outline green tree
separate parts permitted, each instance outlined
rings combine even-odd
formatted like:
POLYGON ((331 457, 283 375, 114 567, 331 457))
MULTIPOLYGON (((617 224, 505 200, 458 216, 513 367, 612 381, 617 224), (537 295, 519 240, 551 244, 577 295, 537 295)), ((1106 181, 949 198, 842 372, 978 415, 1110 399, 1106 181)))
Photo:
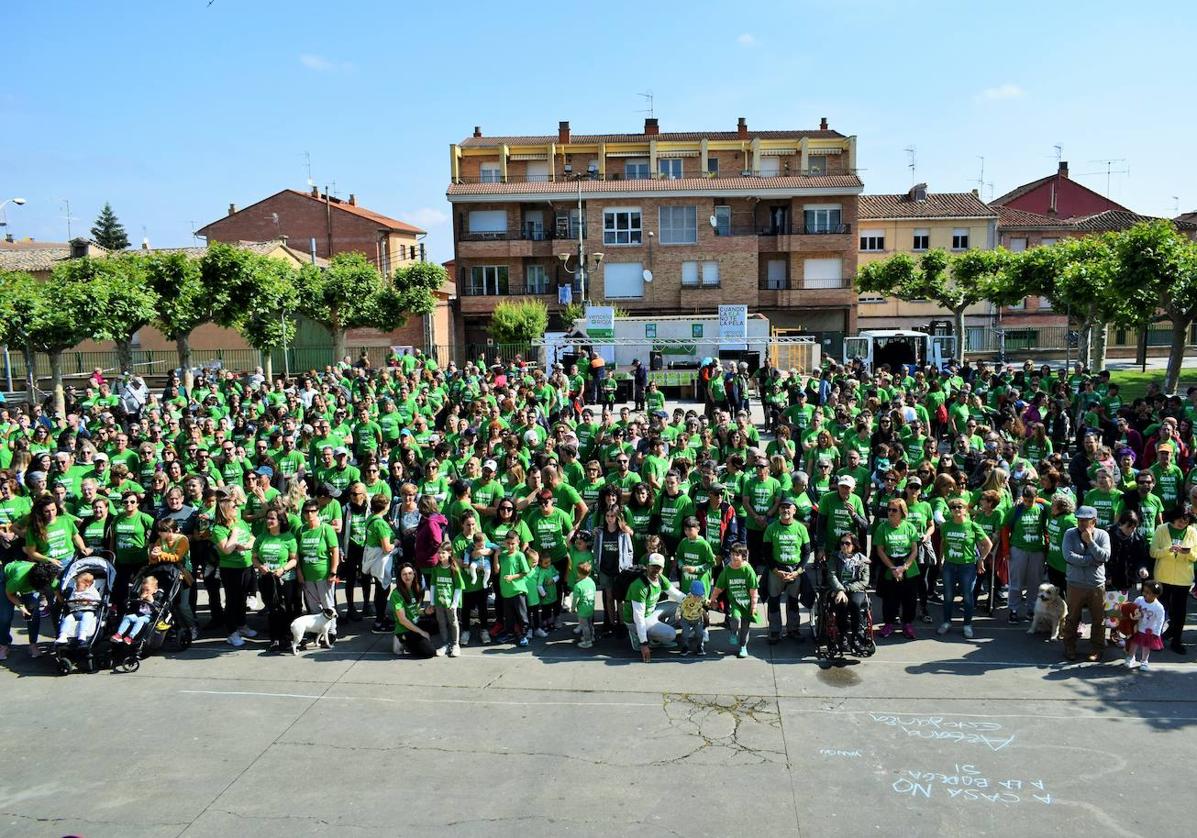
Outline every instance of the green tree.
POLYGON ((1171 322, 1171 344, 1165 380, 1165 391, 1172 392, 1178 387, 1188 330, 1197 317, 1197 245, 1180 234, 1169 221, 1159 220, 1138 225, 1117 235, 1112 243, 1117 260, 1110 291, 1123 301, 1128 321, 1123 324, 1146 328, 1150 323, 1166 318, 1171 322))
POLYGON ((263 256, 253 256, 250 275, 253 284, 243 284, 228 302, 228 308, 224 319, 227 324, 237 329, 247 342, 261 354, 263 368, 268 380, 273 378, 272 350, 294 341, 295 331, 294 315, 297 307, 296 269, 284 260, 263 256))
POLYGON ((440 265, 434 262, 423 261, 410 263, 396 270, 393 279, 393 287, 398 296, 399 309, 406 315, 416 315, 425 316, 434 313, 437 302, 437 294, 449 280, 447 271, 440 265))
POLYGON ((548 326, 548 310, 546 304, 540 300, 531 299, 518 301, 505 301, 498 304, 492 313, 490 325, 490 333, 497 344, 525 344, 543 336, 548 326))
POLYGON ((113 341, 116 347, 120 372, 127 375, 132 369, 132 342, 136 332, 150 324, 155 316, 158 298, 147 282, 144 267, 144 258, 141 254, 130 253, 108 258, 87 258, 65 261, 59 268, 62 277, 86 286, 99 307, 101 313, 96 322, 96 339, 113 341))
POLYGON ((332 337, 335 357, 338 361, 345 355, 346 333, 351 328, 372 327, 388 332, 405 322, 406 313, 401 309, 404 292, 385 280, 363 254, 356 252, 335 254, 326 269, 307 264, 300 269, 297 279, 300 312, 329 331, 332 337))
POLYGON ((119 251, 127 249, 130 244, 125 230, 108 202, 106 202, 90 232, 94 242, 110 251, 119 251))
POLYGON ((141 263, 147 285, 157 300, 154 323, 167 339, 175 342, 185 390, 190 393, 193 381, 191 358, 190 337, 195 328, 212 320, 214 316, 213 301, 207 293, 201 278, 199 263, 182 253, 151 252, 141 263))
POLYGON ((16 346, 21 352, 25 363, 27 400, 31 405, 36 403, 36 352, 27 327, 36 317, 42 303, 41 283, 28 273, 20 272, 0 272, 0 341, 7 347, 16 346))

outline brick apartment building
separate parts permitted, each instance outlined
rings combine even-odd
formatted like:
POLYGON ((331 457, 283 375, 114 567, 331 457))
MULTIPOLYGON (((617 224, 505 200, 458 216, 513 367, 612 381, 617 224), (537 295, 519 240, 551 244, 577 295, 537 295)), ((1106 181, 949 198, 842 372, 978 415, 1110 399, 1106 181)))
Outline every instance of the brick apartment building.
POLYGON ((450 146, 450 187, 459 300, 466 345, 486 343, 489 316, 499 300, 534 296, 559 313, 564 293, 579 302, 582 290, 574 274, 581 234, 588 263, 586 295, 592 302, 619 306, 633 314, 713 312, 719 303, 745 303, 779 327, 812 331, 850 331, 856 328, 855 277, 857 196, 863 187, 856 173, 856 138, 830 129, 825 118, 817 130, 752 131, 741 117, 735 131, 661 133, 656 118, 647 118, 641 134, 574 135, 568 122, 561 122, 556 135, 486 137, 477 127, 471 137, 450 146))

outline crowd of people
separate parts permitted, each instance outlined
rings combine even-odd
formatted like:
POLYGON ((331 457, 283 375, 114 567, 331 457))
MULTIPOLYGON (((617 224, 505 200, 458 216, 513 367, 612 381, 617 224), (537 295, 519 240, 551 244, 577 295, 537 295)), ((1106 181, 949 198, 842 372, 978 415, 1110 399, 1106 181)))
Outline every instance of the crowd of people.
POLYGON ((827 596, 849 648, 875 638, 917 638, 920 624, 973 638, 975 605, 981 595, 1012 625, 1030 619, 1046 585, 1067 605, 1062 653, 1076 660, 1079 621, 1089 612, 1091 661, 1104 657, 1110 603, 1138 603, 1126 661, 1142 662, 1164 643, 1184 655, 1183 631, 1197 555, 1196 389, 1124 400, 1107 372, 976 363, 946 369, 826 364, 809 373, 704 360, 698 375, 702 401, 667 411, 665 394, 638 362, 631 371, 630 405, 619 402, 610 367, 595 354, 570 363, 439 364, 417 351, 394 356, 382 369, 348 361, 289 379, 201 371, 188 391, 174 376, 159 390, 123 381, 118 398, 100 371, 67 398, 67 415, 53 416, 48 407, 0 405, 0 548, 5 596, 0 599, 0 660, 9 656, 15 614, 23 615, 36 658, 44 619, 68 623, 51 642, 70 643, 84 630, 72 603, 88 601, 94 573, 75 583, 67 603, 54 583, 76 556, 109 555, 113 560, 111 643, 129 642, 161 591, 128 589, 145 565, 176 562, 184 572, 173 614, 192 639, 209 630, 231 647, 291 648, 291 625, 304 614, 334 614, 340 634, 366 629, 392 635, 396 655, 454 657, 470 643, 530 645, 555 636, 591 650, 610 637, 610 652, 708 654, 713 630, 726 629, 720 648, 744 658, 753 633, 770 643, 801 642, 816 597, 827 596))

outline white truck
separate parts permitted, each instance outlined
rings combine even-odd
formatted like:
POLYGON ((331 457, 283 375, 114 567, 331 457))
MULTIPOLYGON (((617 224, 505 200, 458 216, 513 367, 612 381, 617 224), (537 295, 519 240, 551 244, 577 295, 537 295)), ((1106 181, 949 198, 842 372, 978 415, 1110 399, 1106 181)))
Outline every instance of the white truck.
POLYGON ((848 363, 859 357, 870 371, 883 364, 888 364, 892 370, 900 365, 923 365, 929 363, 940 369, 954 358, 955 336, 931 335, 920 331, 896 329, 871 329, 861 331, 858 335, 844 338, 843 351, 843 362, 848 363))

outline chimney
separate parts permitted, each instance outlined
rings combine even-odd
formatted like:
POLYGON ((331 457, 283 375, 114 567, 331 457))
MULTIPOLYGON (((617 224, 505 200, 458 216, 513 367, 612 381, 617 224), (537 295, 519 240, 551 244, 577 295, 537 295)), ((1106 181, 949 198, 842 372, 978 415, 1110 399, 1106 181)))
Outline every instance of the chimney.
POLYGON ((821 117, 819 129, 824 131, 829 130, 828 125, 828 119, 825 117, 821 117))
POLYGON ((559 123, 558 144, 566 144, 570 143, 571 134, 569 121, 560 121, 559 123))
POLYGON ((311 188, 311 197, 316 198, 320 198, 319 188, 314 185, 311 188))
POLYGON ((474 126, 473 133, 473 138, 479 138, 483 137, 480 126, 474 126))
POLYGON ((912 186, 908 193, 908 200, 915 202, 925 202, 927 199, 927 183, 919 183, 912 186))
POLYGON ((975 197, 979 198, 979 190, 978 188, 974 188, 970 190, 972 195, 975 197))
POLYGON ((148 251, 150 248, 150 243, 148 238, 143 238, 141 245, 141 249, 144 251, 148 251))
POLYGON ((739 117, 737 125, 737 136, 741 139, 747 139, 748 135, 748 129, 745 117, 739 117))
POLYGON ((659 127, 657 118, 649 117, 650 118, 645 118, 643 134, 647 136, 655 136, 659 135, 659 127))
POLYGON ((1058 176, 1064 178, 1068 178, 1069 174, 1068 163, 1065 161, 1060 161, 1058 165, 1058 176))
POLYGON ((350 193, 349 197, 348 202, 350 206, 355 206, 357 205, 355 193, 350 193))
POLYGON ((230 216, 235 215, 237 211, 235 203, 230 203, 228 207, 228 215, 230 216))
POLYGON ((5 233, 5 243, 14 243, 14 237, 12 233, 5 233))

